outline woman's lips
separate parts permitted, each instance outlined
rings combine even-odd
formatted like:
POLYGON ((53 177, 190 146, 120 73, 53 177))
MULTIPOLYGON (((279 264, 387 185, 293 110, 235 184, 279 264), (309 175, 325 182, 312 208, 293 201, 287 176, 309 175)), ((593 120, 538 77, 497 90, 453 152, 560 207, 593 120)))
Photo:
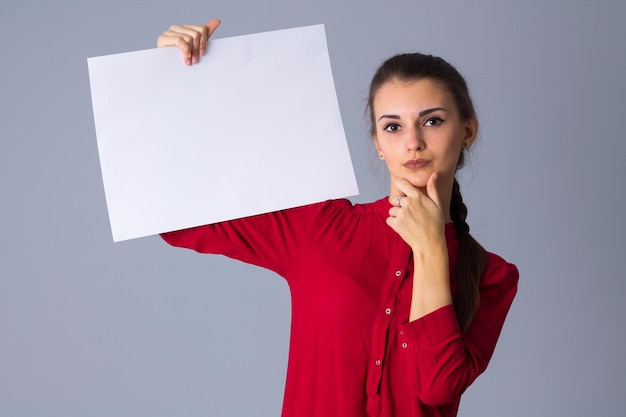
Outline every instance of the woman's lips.
POLYGON ((420 169, 425 167, 430 164, 431 160, 422 159, 419 159, 415 160, 410 160, 403 164, 405 168, 413 170, 420 169))

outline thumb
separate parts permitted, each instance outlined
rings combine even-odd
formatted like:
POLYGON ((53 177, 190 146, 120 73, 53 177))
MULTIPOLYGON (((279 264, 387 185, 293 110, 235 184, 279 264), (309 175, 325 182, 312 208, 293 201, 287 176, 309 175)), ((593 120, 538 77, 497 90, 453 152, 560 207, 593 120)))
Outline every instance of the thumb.
POLYGON ((438 177, 437 173, 432 173, 429 178, 427 182, 427 186, 426 188, 428 197, 437 205, 437 207, 441 208, 441 205, 438 193, 437 186, 437 181, 438 177))
POLYGON ((222 22, 218 19, 212 19, 205 24, 205 26, 208 30, 208 37, 210 37, 213 33, 219 26, 221 23, 222 22))

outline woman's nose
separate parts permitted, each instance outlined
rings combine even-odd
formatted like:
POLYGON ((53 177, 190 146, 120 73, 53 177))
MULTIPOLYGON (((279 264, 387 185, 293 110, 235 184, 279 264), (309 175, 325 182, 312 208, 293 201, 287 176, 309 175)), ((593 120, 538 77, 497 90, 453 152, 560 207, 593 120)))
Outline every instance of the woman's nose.
POLYGON ((425 143, 418 130, 414 130, 409 133, 407 141, 407 151, 422 151, 425 147, 425 143))

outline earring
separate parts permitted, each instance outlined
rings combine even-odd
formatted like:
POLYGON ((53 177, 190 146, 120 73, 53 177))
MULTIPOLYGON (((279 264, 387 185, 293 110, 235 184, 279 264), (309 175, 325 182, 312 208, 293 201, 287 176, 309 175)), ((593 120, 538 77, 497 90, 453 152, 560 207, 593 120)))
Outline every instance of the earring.
POLYGON ((379 157, 382 161, 384 159, 384 155, 381 153, 380 155, 379 153, 379 157))

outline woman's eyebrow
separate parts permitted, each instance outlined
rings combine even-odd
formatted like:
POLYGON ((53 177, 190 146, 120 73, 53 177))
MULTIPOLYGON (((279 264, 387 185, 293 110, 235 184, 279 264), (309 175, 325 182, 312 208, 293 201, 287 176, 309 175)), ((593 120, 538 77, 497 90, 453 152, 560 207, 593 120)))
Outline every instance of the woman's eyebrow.
POLYGON ((384 118, 388 118, 400 120, 401 119, 399 115, 383 115, 378 119, 379 121, 384 118))
POLYGON ((419 113, 420 118, 421 117, 423 116, 439 110, 446 111, 447 113, 447 110, 445 108, 441 107, 437 107, 433 108, 427 109, 419 113))
MULTIPOLYGON (((447 109, 446 109, 442 107, 435 107, 433 108, 427 109, 422 111, 418 114, 420 118, 421 117, 431 113, 439 110, 447 112, 447 109)), ((392 119, 401 120, 401 118, 399 115, 389 114, 384 114, 378 119, 379 121, 384 118, 388 118, 392 119)))

